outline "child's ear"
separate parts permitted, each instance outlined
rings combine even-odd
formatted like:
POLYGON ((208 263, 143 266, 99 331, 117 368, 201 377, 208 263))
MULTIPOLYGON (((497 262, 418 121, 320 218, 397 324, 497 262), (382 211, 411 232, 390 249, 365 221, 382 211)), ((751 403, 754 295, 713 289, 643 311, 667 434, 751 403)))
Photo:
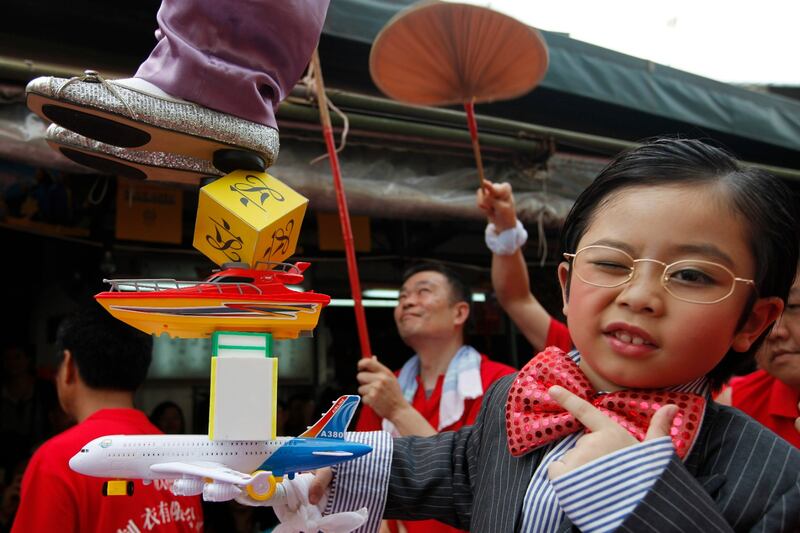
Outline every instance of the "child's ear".
POLYGON ((768 298, 759 298, 755 303, 745 323, 734 336, 732 347, 737 352, 746 352, 750 347, 767 328, 771 326, 776 319, 780 316, 784 306, 783 300, 777 297, 770 297, 768 298))
POLYGON ((568 313, 568 296, 569 274, 570 270, 569 265, 566 261, 562 261, 558 267, 558 277, 561 288, 563 307, 562 311, 566 317, 568 313))

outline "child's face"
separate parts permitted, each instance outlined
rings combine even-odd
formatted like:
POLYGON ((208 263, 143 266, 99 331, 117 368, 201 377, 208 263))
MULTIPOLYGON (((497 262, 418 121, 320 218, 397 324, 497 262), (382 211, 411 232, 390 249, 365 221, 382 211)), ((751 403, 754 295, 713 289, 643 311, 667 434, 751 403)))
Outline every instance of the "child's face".
POLYGON ((786 307, 781 316, 772 328, 762 347, 756 357, 760 367, 786 384, 800 391, 800 277, 798 277, 791 288, 786 307))
MULTIPOLYGON (((596 389, 610 391, 625 388, 660 388, 685 383, 707 374, 725 355, 731 347, 738 351, 745 351, 781 310, 780 299, 759 299, 744 326, 737 333, 736 328, 753 288, 745 283, 736 283, 733 294, 716 304, 697 304, 680 300, 667 293, 660 282, 664 266, 651 262, 639 262, 631 281, 615 288, 594 287, 572 275, 568 299, 565 287, 568 274, 567 263, 560 264, 559 275, 564 296, 564 309, 573 341, 582 354, 582 368, 596 389)), ((724 265, 740 278, 753 279, 755 266, 741 221, 733 215, 718 191, 702 186, 623 189, 596 212, 577 248, 593 244, 611 246, 627 251, 634 259, 647 258, 669 263, 687 259, 710 261, 724 265)))

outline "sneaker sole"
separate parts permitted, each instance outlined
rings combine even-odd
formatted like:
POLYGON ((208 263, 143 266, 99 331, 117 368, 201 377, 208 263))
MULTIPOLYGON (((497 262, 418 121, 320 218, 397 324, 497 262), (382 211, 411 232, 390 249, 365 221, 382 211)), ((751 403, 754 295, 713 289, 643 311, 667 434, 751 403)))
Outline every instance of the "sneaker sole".
POLYGON ((215 152, 219 150, 235 150, 254 153, 237 146, 190 134, 167 129, 132 120, 124 116, 95 108, 59 101, 37 93, 29 92, 27 96, 27 107, 36 114, 80 135, 108 144, 124 148, 156 152, 174 153, 211 161, 215 152))

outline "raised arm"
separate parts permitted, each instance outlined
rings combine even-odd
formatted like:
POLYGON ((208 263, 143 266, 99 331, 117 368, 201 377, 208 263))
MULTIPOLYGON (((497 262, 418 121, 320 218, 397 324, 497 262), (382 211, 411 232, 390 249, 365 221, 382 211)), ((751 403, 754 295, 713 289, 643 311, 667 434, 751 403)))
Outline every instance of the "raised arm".
MULTIPOLYGON (((521 249, 521 244, 508 254, 493 252, 491 274, 493 287, 501 306, 519 329, 536 350, 544 349, 552 318, 531 292, 528 271, 521 249)), ((507 183, 494 184, 488 181, 477 192, 477 205, 486 215, 489 223, 487 234, 498 236, 505 231, 514 231, 518 224, 511 185, 507 183)))

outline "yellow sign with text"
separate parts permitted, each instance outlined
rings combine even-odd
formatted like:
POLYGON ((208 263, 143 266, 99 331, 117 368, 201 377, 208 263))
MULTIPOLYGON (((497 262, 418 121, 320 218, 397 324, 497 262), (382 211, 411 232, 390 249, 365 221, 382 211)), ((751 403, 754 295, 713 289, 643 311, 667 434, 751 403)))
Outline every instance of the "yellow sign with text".
POLYGON ((201 188, 200 192, 193 246, 219 265, 229 262, 244 262, 254 267, 259 263, 275 263, 283 261, 292 255, 295 251, 308 200, 274 177, 264 172, 244 171, 234 171, 201 188))
POLYGON ((117 239, 180 244, 182 235, 182 191, 137 181, 119 178, 117 186, 116 216, 115 235, 117 239))

